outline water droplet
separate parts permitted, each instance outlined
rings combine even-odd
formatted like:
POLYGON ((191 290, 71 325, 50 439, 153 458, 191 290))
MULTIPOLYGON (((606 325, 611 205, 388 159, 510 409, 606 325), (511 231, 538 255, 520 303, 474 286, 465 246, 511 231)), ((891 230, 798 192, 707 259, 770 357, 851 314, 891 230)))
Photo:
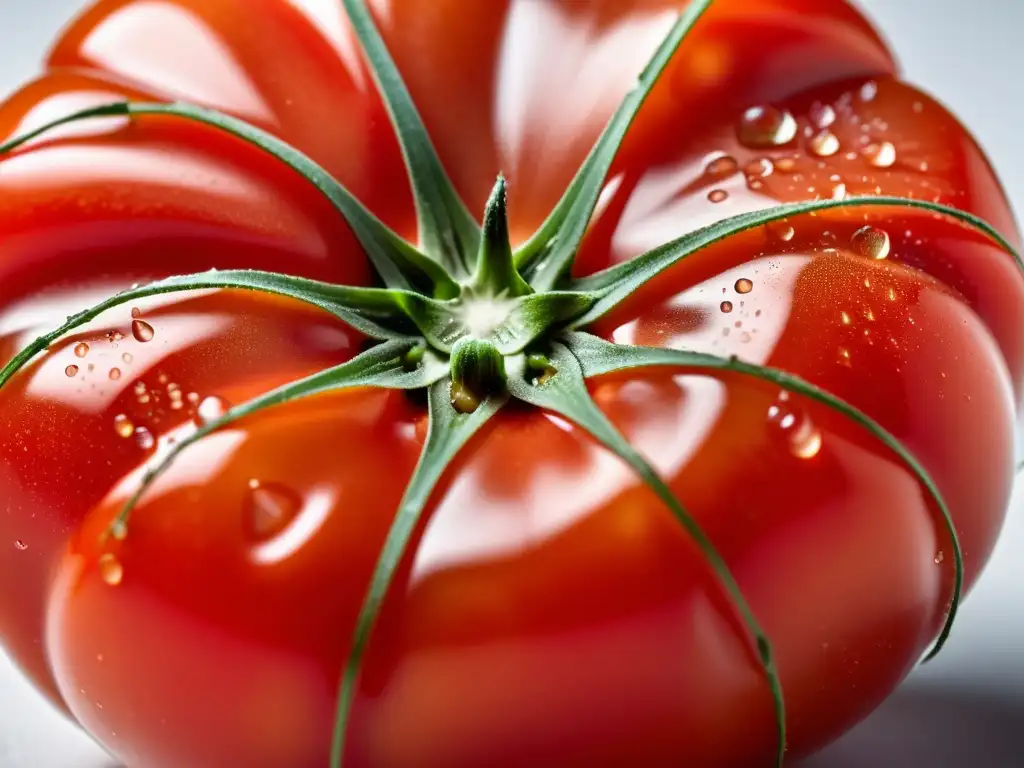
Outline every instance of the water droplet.
POLYGON ((818 455, 822 447, 822 436, 820 431, 813 423, 808 415, 791 403, 787 393, 783 393, 770 408, 768 413, 769 423, 785 441, 790 451, 798 458, 809 460, 818 455))
POLYGON ((872 166, 880 168, 889 168, 895 163, 896 157, 896 150, 893 144, 887 141, 879 143, 870 144, 863 149, 863 155, 872 166))
POLYGON ((727 177, 737 172, 739 166, 736 160, 728 154, 717 158, 709 162, 706 168, 706 173, 713 176, 720 177, 727 177))
POLYGON ((293 491, 277 483, 257 483, 255 488, 249 486, 244 505, 244 527, 249 537, 258 542, 265 541, 278 535, 297 517, 302 505, 302 499, 293 491))
POLYGON ((117 541, 123 541, 127 539, 128 531, 127 524, 122 520, 117 520, 112 525, 110 530, 111 532, 111 536, 117 541))
POLYGON ((197 409, 194 421, 200 427, 208 425, 220 419, 227 413, 230 408, 229 404, 225 399, 215 396, 210 396, 202 400, 197 409))
POLYGON ((809 111, 809 118, 818 128, 823 129, 828 127, 834 123, 837 117, 836 113, 832 106, 818 102, 814 102, 809 111))
POLYGON ((115 381, 120 379, 122 375, 121 369, 117 368, 112 368, 109 372, 109 376, 110 380, 114 380, 115 381))
POLYGON ((135 307, 131 309, 131 317, 136 319, 141 317, 142 313, 140 309, 135 307))
POLYGON ((854 234, 851 241, 855 249, 863 256, 877 260, 883 260, 889 256, 891 245, 890 237, 886 231, 870 226, 866 226, 857 230, 854 234))
POLYGON ((811 151, 816 155, 820 157, 828 157, 838 153, 840 146, 839 139, 831 131, 825 130, 812 137, 810 144, 811 151))
POLYGON ((769 177, 774 169, 774 164, 769 158, 761 158, 751 162, 745 167, 744 172, 752 179, 769 177))
POLYGON ((772 222, 767 225, 768 231, 776 238, 784 242, 790 242, 795 236, 795 228, 785 220, 780 221, 772 222))
POLYGON ((136 319, 132 321, 131 327, 134 338, 138 341, 143 343, 151 341, 155 334, 153 327, 145 321, 136 319))
POLYGON ((120 414, 114 417, 114 427, 117 434, 123 438, 130 438, 135 432, 135 427, 131 420, 124 414, 120 414))
POLYGON ((138 427, 135 431, 136 444, 143 450, 150 450, 155 446, 156 442, 155 438, 147 427, 138 427))
POLYGON ((753 148, 779 146, 789 143, 796 135, 798 126, 796 121, 788 111, 769 106, 754 106, 745 111, 739 123, 738 134, 739 140, 745 145, 753 148))
POLYGON ((133 357, 131 353, 126 353, 125 352, 122 356, 123 363, 130 364, 133 362, 133 357))
POLYGON ((839 183, 834 186, 832 192, 831 196, 833 200, 844 200, 847 196, 847 186, 843 183, 839 183))
POLYGON ((852 319, 849 313, 845 311, 840 311, 840 320, 843 325, 849 325, 852 323, 852 319))
POLYGON ((24 551, 28 549, 28 545, 24 541, 19 539, 14 542, 14 547, 20 551, 24 551))
POLYGON ((736 292, 740 294, 749 294, 753 289, 754 285, 752 281, 746 278, 742 278, 737 280, 734 287, 736 292))
POLYGON ((838 350, 838 363, 845 367, 852 367, 851 354, 848 349, 841 347, 838 350))
POLYGON ((933 562, 938 565, 944 561, 944 554, 940 549, 933 558, 933 562))
POLYGON ((734 308, 733 303, 729 301, 724 301, 720 303, 720 308, 722 312, 727 314, 732 312, 734 308))
POLYGON ((862 85, 859 92, 860 99, 864 102, 871 102, 876 97, 878 88, 877 84, 871 80, 862 85))
POLYGON ((792 157, 785 157, 774 160, 774 168, 780 172, 788 174, 796 170, 797 166, 797 159, 792 157))
POLYGON ((725 201, 729 196, 725 190, 715 189, 708 193, 707 198, 711 203, 720 203, 725 201))
POLYGON ((82 342, 78 344, 74 347, 74 353, 77 357, 82 358, 86 357, 88 355, 90 348, 87 343, 82 342))
POLYGON ((194 392, 190 392, 187 396, 188 402, 194 405, 200 404, 200 397, 198 393, 194 392))
POLYGON ((98 561, 99 572, 102 579, 108 586, 117 586, 122 583, 124 575, 124 569, 122 565, 115 555, 108 553, 101 556, 98 561))
POLYGON ((65 368, 65 373, 67 377, 72 378, 76 376, 79 372, 79 366, 73 364, 69 365, 65 368))

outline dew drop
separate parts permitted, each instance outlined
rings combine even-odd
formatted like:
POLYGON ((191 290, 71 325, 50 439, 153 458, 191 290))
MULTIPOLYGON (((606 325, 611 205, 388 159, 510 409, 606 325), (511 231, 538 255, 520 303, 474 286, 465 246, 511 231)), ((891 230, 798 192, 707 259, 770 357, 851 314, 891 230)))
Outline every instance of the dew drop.
POLYGON ((839 183, 834 186, 832 192, 831 196, 833 200, 842 200, 846 198, 848 193, 846 183, 839 183))
POLYGON ((851 241, 857 252, 866 257, 877 260, 886 259, 890 253, 891 245, 890 237, 886 231, 870 226, 866 226, 857 230, 854 234, 851 241))
POLYGON ((128 364, 132 363, 134 358, 132 354, 127 352, 122 355, 122 359, 124 363, 128 364))
POLYGON ((131 327, 134 338, 138 341, 143 343, 151 341, 154 338, 155 332, 152 326, 145 321, 137 319, 132 321, 131 327))
POLYGON ((732 312, 734 308, 733 302, 728 301, 724 301, 720 303, 720 308, 722 312, 727 314, 732 312))
POLYGON ((780 221, 772 222, 767 225, 768 231, 777 239, 784 242, 790 242, 795 236, 795 228, 785 220, 780 221))
POLYGON ((740 294, 748 294, 753 290, 754 284, 750 279, 742 278, 737 280, 734 286, 736 292, 740 294))
POLYGON ((933 562, 938 565, 945 561, 944 554, 940 549, 933 558, 933 562))
POLYGON ((840 148, 839 139, 831 131, 825 130, 812 137, 810 141, 810 147, 812 152, 819 157, 829 157, 836 154, 840 148))
POLYGON ((768 177, 774 172, 774 164, 769 158, 760 158, 747 164, 744 170, 748 177, 752 179, 768 177))
POLYGON ((808 460, 818 455, 822 447, 822 434, 807 414, 791 403, 788 394, 784 392, 769 409, 768 414, 769 423, 786 443, 791 453, 798 458, 808 460))
POLYGON ((20 551, 25 551, 28 549, 28 545, 24 541, 19 539, 14 542, 14 547, 20 551))
POLYGON ((845 311, 840 311, 840 320, 843 325, 849 325, 852 323, 852 319, 849 313, 845 311))
POLYGON ((80 369, 78 365, 70 364, 65 369, 65 375, 70 378, 74 377, 78 374, 80 369))
POLYGON ((117 434, 123 438, 130 438, 135 432, 135 427, 131 420, 125 414, 120 414, 114 417, 114 428, 117 434))
POLYGON ((861 86, 859 93, 860 98, 864 103, 873 101, 877 94, 878 87, 876 83, 872 81, 868 81, 861 86))
POLYGON ((205 398, 199 403, 194 420, 197 426, 201 427, 206 426, 220 419, 227 413, 230 408, 229 403, 223 398, 216 396, 211 396, 205 398))
POLYGON ((834 123, 837 117, 834 109, 829 105, 815 102, 809 111, 809 118, 819 129, 823 129, 827 128, 834 123))
POLYGON ((788 111, 769 106, 754 106, 745 111, 740 121, 738 129, 738 138, 744 145, 755 148, 779 146, 789 143, 796 135, 798 126, 796 121, 788 111))
POLYGON ((863 149, 863 155, 872 166, 880 168, 889 168, 895 163, 896 157, 896 150, 893 144, 887 141, 885 142, 870 144, 863 149))
POLYGON ((74 348, 74 353, 77 357, 82 358, 86 357, 91 349, 87 343, 83 342, 78 344, 74 348))
POLYGON ((112 525, 110 530, 112 538, 117 541, 123 541, 127 540, 128 530, 127 524, 122 520, 117 520, 112 525))
POLYGON ((99 572, 102 579, 108 586, 117 586, 122 583, 124 575, 124 569, 122 565, 115 555, 108 553, 101 556, 98 561, 99 572))
POLYGON ((726 177, 736 173, 739 167, 737 161, 732 157, 728 155, 724 155, 710 161, 706 167, 706 173, 712 176, 719 177, 726 177))
POLYGON ((794 172, 797 167, 797 159, 792 157, 785 157, 774 160, 774 168, 780 172, 788 174, 794 172))
POLYGON ((120 369, 115 367, 110 370, 108 375, 110 379, 115 381, 121 379, 122 373, 120 369))
POLYGON ((136 444, 142 449, 148 451, 155 447, 156 441, 150 430, 145 427, 137 427, 135 431, 136 444))
POLYGON ((838 363, 845 367, 852 367, 851 354, 848 349, 841 347, 837 351, 838 363))
POLYGON ((301 499, 294 491, 279 484, 258 482, 254 488, 250 482, 244 505, 244 527, 247 535, 256 542, 266 541, 280 534, 297 517, 302 505, 301 499))
POLYGON ((131 309, 131 317, 136 319, 141 317, 142 313, 140 309, 135 307, 131 309))
POLYGON ((708 193, 707 198, 711 203, 721 203, 728 199, 729 195, 725 190, 719 189, 715 189, 708 193))

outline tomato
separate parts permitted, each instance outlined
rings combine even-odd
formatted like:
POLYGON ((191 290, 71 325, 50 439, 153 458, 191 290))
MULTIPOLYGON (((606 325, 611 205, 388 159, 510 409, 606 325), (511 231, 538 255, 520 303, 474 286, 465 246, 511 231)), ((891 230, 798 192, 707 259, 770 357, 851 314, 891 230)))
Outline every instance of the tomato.
MULTIPOLYGON (((224 409, 357 355, 366 339, 343 321, 293 300, 233 289, 163 295, 112 310, 55 343, 0 392, 0 638, 34 683, 129 768, 327 765, 338 684, 372 571, 427 434, 424 403, 401 392, 358 389, 280 406, 212 434, 184 452, 140 501, 125 541, 100 542, 154 456, 224 409)), ((771 765, 776 739, 768 683, 702 553, 649 488, 587 432, 552 414, 514 404, 497 415, 445 472, 392 586, 362 666, 345 756, 347 766, 771 765)), ((919 209, 877 206, 810 213, 731 236, 666 270, 591 329, 615 342, 700 350, 789 371, 853 404, 900 440, 934 478, 956 522, 968 588, 978 577, 1001 530, 1013 478, 1013 419, 1024 378, 1024 279, 1012 258, 982 233, 919 209)), ((883 444, 821 402, 733 372, 644 369, 600 377, 589 384, 596 404, 665 479, 720 551, 773 644, 786 700, 790 757, 822 748, 874 709, 904 678, 943 627, 953 581, 949 535, 917 476, 883 444)), ((675 55, 621 146, 573 272, 585 277, 722 218, 777 203, 876 193, 944 203, 987 220, 1016 246, 1021 241, 996 175, 968 133, 939 103, 904 82, 876 31, 842 0, 717 0, 675 55)), ((211 127, 164 116, 70 124, 0 162, 0 356, 4 361, 60 318, 134 284, 208 269, 257 268, 346 285, 372 285, 371 269, 350 229, 318 191, 273 157, 211 127)), ((76 109, 121 98, 193 102, 251 122, 309 154, 400 235, 416 238, 416 214, 398 143, 340 3, 307 0, 100 0, 62 34, 42 75, 0 106, 0 141, 76 109)), ((458 193, 478 214, 500 169, 509 178, 511 238, 521 243, 541 225, 684 3, 679 0, 393 0, 373 4, 376 19, 458 193)))

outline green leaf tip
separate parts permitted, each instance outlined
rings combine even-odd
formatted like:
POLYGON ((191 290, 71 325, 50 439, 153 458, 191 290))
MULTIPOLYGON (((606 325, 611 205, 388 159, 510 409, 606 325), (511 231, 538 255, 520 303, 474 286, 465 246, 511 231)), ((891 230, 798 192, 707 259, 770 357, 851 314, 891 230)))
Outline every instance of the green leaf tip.
POLYGON ((483 221, 483 231, 472 288, 475 295, 495 297, 517 297, 527 295, 533 292, 516 268, 510 241, 507 211, 508 186, 504 176, 499 175, 488 201, 483 221))

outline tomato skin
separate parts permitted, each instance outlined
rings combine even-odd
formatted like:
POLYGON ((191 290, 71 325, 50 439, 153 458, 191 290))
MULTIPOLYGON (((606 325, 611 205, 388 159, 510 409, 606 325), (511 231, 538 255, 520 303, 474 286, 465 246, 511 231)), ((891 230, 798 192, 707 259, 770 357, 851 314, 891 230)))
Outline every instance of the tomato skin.
MULTIPOLYGON (((128 768, 326 765, 339 675, 372 567, 424 438, 424 410, 402 393, 357 392, 320 397, 255 416, 190 448, 139 505, 125 542, 98 541, 132 489, 150 451, 115 429, 122 414, 164 446, 189 431, 197 403, 174 409, 170 386, 236 403, 354 355, 361 338, 339 322, 285 300, 220 290, 139 303, 155 339, 132 339, 128 306, 61 341, 0 393, 0 464, 0 634, 17 662, 128 768)), ((734 611, 678 524, 630 472, 582 432, 551 416, 512 407, 472 442, 436 492, 369 647, 354 710, 346 766, 764 765, 774 752, 769 689, 734 611)), ((1024 377, 1024 280, 1008 256, 978 234, 918 211, 868 208, 824 213, 730 238, 669 269, 594 330, 616 341, 697 349, 787 369, 851 402, 897 436, 935 478, 957 521, 969 586, 977 579, 1000 530, 1013 478, 1013 415, 1024 377), (889 235, 890 254, 874 261, 858 250, 857 231, 870 224, 889 235)), ((786 695, 792 757, 820 748, 871 711, 897 686, 939 631, 953 583, 948 533, 924 490, 898 458, 841 415, 748 377, 639 370, 591 382, 594 399, 665 478, 716 543, 774 644, 786 695)), ((1009 206, 982 152, 943 107, 896 79, 895 64, 874 31, 844 2, 720 0, 677 57, 628 136, 575 270, 591 273, 721 217, 767 204, 846 192, 921 196, 978 214, 1019 243, 1009 206), (800 130, 792 143, 767 149, 744 146, 737 128, 746 107, 767 102, 792 111, 800 130), (835 108, 836 153, 814 151, 821 105, 835 108), (896 145, 896 161, 882 168, 864 153, 885 139, 896 145), (724 176, 709 170, 724 155, 737 166, 724 176), (744 170, 765 158, 773 171, 761 177, 744 170)), ((349 230, 315 190, 257 150, 203 127, 165 119, 91 122, 3 161, 0 180, 0 358, 64 314, 131 283, 216 266, 262 268, 359 285, 372 279, 349 230)), ((253 120, 310 153, 403 235, 414 233, 411 202, 396 144, 336 2, 328 13, 313 0, 102 0, 71 27, 50 55, 48 72, 0 107, 0 137, 78 107, 117 98, 184 98, 253 120)), ((499 168, 512 180, 512 230, 525 237, 550 209, 681 2, 665 0, 459 3, 393 0, 378 19, 450 173, 473 211, 479 210, 499 168), (543 42, 528 57, 524 29, 543 42)))

